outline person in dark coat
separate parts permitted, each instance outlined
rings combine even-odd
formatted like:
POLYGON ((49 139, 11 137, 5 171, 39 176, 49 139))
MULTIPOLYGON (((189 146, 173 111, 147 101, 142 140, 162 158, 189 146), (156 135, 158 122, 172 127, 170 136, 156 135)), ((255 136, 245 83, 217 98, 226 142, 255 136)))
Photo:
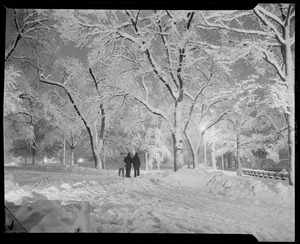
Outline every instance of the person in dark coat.
POLYGON ((134 174, 134 178, 135 177, 140 175, 139 167, 140 169, 140 160, 138 156, 138 153, 135 153, 135 157, 134 155, 133 160, 134 174))
POLYGON ((132 159, 131 153, 128 153, 127 157, 125 157, 124 161, 126 165, 126 177, 129 178, 130 178, 130 173, 131 169, 132 159))

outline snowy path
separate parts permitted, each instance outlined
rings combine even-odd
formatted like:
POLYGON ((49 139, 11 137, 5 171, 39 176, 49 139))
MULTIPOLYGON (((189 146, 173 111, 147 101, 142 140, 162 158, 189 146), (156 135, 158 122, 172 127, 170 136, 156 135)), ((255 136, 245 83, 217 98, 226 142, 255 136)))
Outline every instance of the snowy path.
POLYGON ((293 241, 295 236, 294 229, 294 210, 266 205, 255 205, 244 200, 237 200, 233 198, 217 196, 217 197, 207 193, 200 189, 186 188, 180 188, 140 178, 134 178, 128 179, 124 178, 118 179, 113 180, 109 178, 100 185, 85 187, 78 189, 71 189, 51 192, 47 188, 36 192, 38 192, 53 200, 59 199, 65 201, 65 204, 71 201, 89 201, 93 206, 91 215, 94 229, 97 232, 108 232, 177 233, 239 233, 252 234, 260 241, 293 241))

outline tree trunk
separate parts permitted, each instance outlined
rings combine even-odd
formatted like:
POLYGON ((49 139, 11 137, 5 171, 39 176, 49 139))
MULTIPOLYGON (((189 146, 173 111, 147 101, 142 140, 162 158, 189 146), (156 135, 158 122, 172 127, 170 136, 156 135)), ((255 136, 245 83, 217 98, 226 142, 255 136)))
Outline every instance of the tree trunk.
POLYGON ((33 147, 32 152, 32 165, 36 164, 35 163, 35 159, 36 151, 33 147))
POLYGON ((176 100, 175 104, 174 117, 174 126, 175 134, 173 131, 172 136, 173 141, 174 161, 174 171, 175 173, 178 169, 178 165, 183 165, 184 161, 183 152, 183 132, 180 125, 180 121, 182 121, 182 116, 180 102, 179 104, 176 100))
MULTIPOLYGON (((295 182, 295 126, 295 75, 294 71, 295 67, 292 50, 292 39, 290 38, 291 34, 291 23, 288 21, 286 21, 286 25, 284 26, 284 30, 283 32, 286 42, 283 46, 284 52, 283 52, 285 67, 285 79, 287 83, 288 87, 288 97, 289 99, 287 119, 288 132, 289 166, 289 184, 294 186, 295 182)), ((290 16, 285 16, 288 18, 290 16)))
POLYGON ((238 167, 237 171, 237 175, 241 176, 242 174, 242 169, 240 159, 240 140, 239 142, 240 138, 238 134, 237 139, 237 167, 238 165, 237 169, 238 167))
POLYGON ((97 163, 95 163, 95 168, 98 169, 104 169, 104 163, 102 159, 101 160, 101 155, 103 152, 102 153, 103 147, 103 137, 102 139, 101 134, 100 132, 100 138, 98 138, 97 126, 97 122, 92 125, 92 130, 90 130, 90 131, 92 138, 93 144, 92 150, 94 147, 93 158, 94 156, 94 161, 97 160, 97 163))
POLYGON ((66 161, 66 145, 65 132, 64 133, 64 141, 63 154, 63 165, 65 165, 66 161))
POLYGON ((173 156, 174 160, 174 164, 173 166, 174 168, 174 172, 178 171, 177 170, 177 156, 176 141, 176 137, 172 132, 173 147, 174 158, 173 156))
POLYGON ((215 171, 217 168, 216 169, 216 164, 215 149, 215 143, 213 140, 212 147, 212 151, 211 155, 212 159, 212 167, 215 171))
POLYGON ((204 168, 206 171, 207 167, 207 158, 206 155, 207 157, 206 150, 206 141, 204 137, 204 168))
POLYGON ((173 134, 172 136, 173 140, 174 158, 174 171, 175 173, 178 169, 178 166, 184 164, 183 155, 182 141, 182 137, 181 136, 177 134, 177 136, 173 134))
POLYGON ((93 157, 94 162, 95 164, 95 168, 98 169, 99 169, 99 159, 96 152, 98 151, 95 144, 93 136, 90 131, 90 129, 88 129, 88 132, 90 140, 91 146, 93 157))
POLYGON ((14 50, 15 50, 18 43, 22 37, 22 35, 23 34, 19 33, 16 38, 14 38, 11 42, 9 46, 5 51, 5 61, 9 58, 14 50))
MULTIPOLYGON (((186 132, 184 132, 184 134, 186 138, 191 151, 192 161, 193 169, 195 169, 196 165, 198 165, 197 149, 196 151, 192 144, 191 140, 188 136, 186 132)), ((188 161, 188 166, 190 169, 190 161, 188 161)))
POLYGON ((100 151, 98 147, 99 147, 97 137, 97 133, 93 134, 90 127, 88 126, 86 126, 86 128, 88 132, 90 140, 91 146, 93 156, 94 164, 95 162, 95 167, 96 169, 100 169, 100 165, 102 165, 101 158, 100 160, 100 155, 98 155, 99 151, 100 151))
POLYGON ((295 135, 294 131, 291 127, 291 120, 293 120, 289 117, 293 117, 291 115, 287 115, 288 129, 288 149, 289 167, 289 184, 293 186, 295 183, 295 145, 295 141, 294 137, 295 135))
POLYGON ((37 143, 33 142, 32 151, 32 165, 36 164, 35 163, 36 149, 36 144, 37 143))
POLYGON ((222 155, 221 158, 221 170, 224 170, 225 169, 224 164, 224 155, 222 155))
POLYGON ((75 165, 74 164, 74 147, 70 147, 71 151, 71 166, 75 165))
POLYGON ((148 163, 147 158, 147 151, 145 151, 145 163, 146 171, 149 171, 148 163))
POLYGON ((231 153, 229 151, 228 155, 227 153, 225 158, 226 160, 225 159, 226 166, 225 164, 226 169, 231 169, 231 163, 230 159, 231 161, 230 157, 231 153))

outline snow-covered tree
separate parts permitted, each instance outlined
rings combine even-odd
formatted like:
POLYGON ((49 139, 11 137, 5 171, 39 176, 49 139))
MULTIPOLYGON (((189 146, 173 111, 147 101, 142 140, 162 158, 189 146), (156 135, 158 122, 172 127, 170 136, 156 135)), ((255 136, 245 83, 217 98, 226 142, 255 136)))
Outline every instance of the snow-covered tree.
POLYGON ((57 60, 54 67, 58 77, 56 80, 51 74, 45 75, 45 71, 40 64, 39 71, 39 78, 40 82, 62 89, 72 105, 78 117, 83 123, 88 132, 96 168, 104 168, 104 166, 101 162, 100 156, 103 145, 103 139, 101 139, 102 132, 100 132, 100 140, 98 140, 98 130, 97 126, 100 118, 104 119, 104 110, 99 101, 95 101, 95 97, 97 93, 93 87, 94 78, 87 68, 79 60, 72 58, 62 58, 57 60))
POLYGON ((222 47, 224 51, 231 50, 232 55, 236 55, 236 59, 245 58, 255 67, 257 71, 265 73, 269 70, 280 79, 285 88, 281 90, 281 97, 284 102, 276 105, 283 107, 288 129, 288 147, 289 149, 290 175, 289 179, 292 186, 294 184, 295 170, 295 102, 294 100, 295 92, 294 54, 295 46, 295 4, 280 4, 260 4, 252 10, 242 11, 207 11, 202 14, 202 18, 198 25, 209 30, 216 29, 221 30, 224 38, 228 40, 227 45, 222 47))
POLYGON ((183 163, 183 120, 185 116, 186 106, 192 106, 192 104, 187 105, 186 100, 196 100, 197 95, 188 90, 195 88, 190 83, 203 80, 202 73, 190 73, 192 67, 209 58, 210 54, 206 51, 207 45, 202 46, 201 37, 197 34, 198 30, 193 23, 195 15, 200 14, 192 11, 82 11, 56 11, 56 16, 61 19, 61 23, 58 27, 62 37, 66 42, 75 41, 78 47, 83 46, 90 48, 89 61, 91 66, 101 61, 104 66, 111 62, 106 56, 110 53, 115 56, 117 60, 116 64, 122 65, 124 61, 131 63, 131 69, 135 71, 131 79, 137 83, 138 92, 127 91, 124 87, 119 88, 119 95, 127 96, 144 105, 148 110, 164 119, 167 123, 173 139, 174 171, 176 171, 178 163, 183 163), (155 85, 165 92, 165 98, 172 104, 165 108, 157 105, 153 100, 154 96, 151 92, 155 85))
POLYGON ((231 110, 224 116, 224 120, 218 124, 217 137, 217 141, 213 140, 216 144, 217 148, 216 155, 221 155, 227 152, 234 152, 236 156, 238 168, 238 173, 240 176, 242 172, 241 163, 241 157, 253 160, 253 152, 264 149, 268 153, 268 157, 278 161, 278 150, 275 149, 274 145, 274 136, 277 136, 277 131, 274 126, 270 128, 270 123, 267 123, 266 118, 261 116, 266 114, 266 104, 263 95, 261 92, 262 88, 257 81, 257 76, 250 76, 248 80, 238 81, 232 89, 232 95, 227 102, 231 104, 231 110))
MULTIPOLYGON (((30 43, 34 43, 46 47, 44 48, 49 48, 44 41, 46 37, 47 38, 51 38, 51 35, 47 36, 52 30, 51 24, 49 16, 49 10, 41 9, 7 9, 7 14, 9 14, 8 11, 12 12, 12 17, 11 24, 13 25, 9 44, 5 51, 5 62, 12 56, 12 54, 16 52, 17 47, 21 45, 20 43, 23 41, 23 44, 30 45, 30 43)), ((22 57, 17 56, 16 58, 22 59, 22 57)))

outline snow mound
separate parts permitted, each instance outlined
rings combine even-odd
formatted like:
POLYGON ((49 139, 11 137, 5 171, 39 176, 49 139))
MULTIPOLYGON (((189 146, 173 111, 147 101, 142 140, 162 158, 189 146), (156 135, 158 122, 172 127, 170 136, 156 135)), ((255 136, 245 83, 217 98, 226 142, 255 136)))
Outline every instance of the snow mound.
POLYGON ((184 168, 174 172, 163 172, 147 174, 142 175, 141 178, 148 179, 155 183, 161 182, 162 183, 178 187, 202 188, 206 192, 219 197, 228 196, 233 198, 248 199, 256 204, 260 204, 260 202, 273 203, 280 205, 284 205, 288 206, 294 204, 294 187, 282 185, 282 182, 272 183, 270 185, 264 184, 260 179, 251 178, 240 176, 224 174, 220 171, 208 173, 203 169, 193 170, 184 168))
POLYGON ((6 231, 13 232, 36 232, 91 232, 92 230, 90 215, 91 210, 91 206, 89 202, 84 202, 80 203, 80 209, 76 213, 68 211, 71 207, 67 205, 63 206, 60 202, 52 200, 48 200, 46 196, 30 191, 19 190, 21 191, 11 192, 5 195, 5 205, 14 216, 21 224, 23 228, 15 222, 12 216, 9 212, 6 212, 6 227, 8 227, 6 231))
POLYGON ((49 164, 42 164, 26 165, 22 165, 23 168, 27 170, 43 171, 52 172, 64 172, 66 170, 67 166, 59 163, 53 163, 49 164))
POLYGON ((19 186, 17 182, 15 180, 12 174, 10 173, 5 173, 5 177, 4 181, 5 187, 5 194, 12 190, 15 190, 19 188, 19 186))
POLYGON ((101 170, 97 169, 88 167, 70 166, 64 170, 66 171, 64 172, 68 172, 76 174, 89 175, 93 175, 110 176, 115 176, 115 172, 110 171, 112 170, 99 169, 101 170))
POLYGON ((156 183, 163 178, 171 174, 171 173, 166 171, 163 171, 159 172, 147 172, 143 174, 140 175, 139 178, 149 180, 155 183, 156 183))
POLYGON ((271 203, 282 204, 293 204, 294 200, 294 187, 290 186, 285 186, 280 182, 277 183, 272 187, 265 184, 260 180, 252 178, 245 178, 237 176, 232 176, 221 174, 213 175, 209 181, 206 186, 206 191, 214 195, 224 195, 231 196, 237 198, 241 198, 250 199, 257 204, 260 201, 271 203))
POLYGON ((206 186, 206 185, 214 174, 207 174, 201 169, 199 170, 184 169, 180 170, 176 171, 178 172, 170 173, 165 177, 160 178, 159 181, 160 181, 167 184, 182 187, 202 188, 206 186))
POLYGON ((4 165, 4 166, 13 167, 21 167, 21 164, 16 162, 11 162, 7 163, 7 161, 4 165))

